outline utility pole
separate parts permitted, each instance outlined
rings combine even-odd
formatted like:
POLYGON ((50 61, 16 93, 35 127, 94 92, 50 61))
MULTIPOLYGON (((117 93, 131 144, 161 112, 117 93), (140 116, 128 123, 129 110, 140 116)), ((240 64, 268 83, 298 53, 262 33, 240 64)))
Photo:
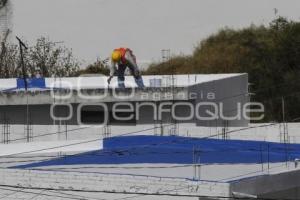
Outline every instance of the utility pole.
POLYGON ((29 118, 29 113, 28 96, 28 90, 27 77, 25 65, 24 60, 23 52, 23 48, 25 48, 27 50, 28 48, 19 37, 16 36, 17 41, 18 39, 20 51, 20 56, 22 71, 24 83, 26 98, 27 98, 26 111, 26 134, 27 142, 31 141, 30 140, 30 135, 29 118))
POLYGON ((289 142, 288 132, 287 125, 285 117, 285 100, 283 96, 282 98, 282 114, 283 130, 283 135, 284 141, 285 143, 289 142))
POLYGON ((23 77, 25 89, 26 92, 27 90, 27 76, 24 62, 23 49, 24 47, 27 50, 28 49, 26 45, 24 44, 20 38, 16 36, 17 41, 18 39, 20 51, 21 64, 23 77))
POLYGON ((288 144, 289 142, 288 129, 285 117, 285 100, 283 96, 282 99, 282 115, 283 131, 283 137, 285 149, 286 163, 286 168, 288 165, 288 161, 289 157, 288 152, 288 144))

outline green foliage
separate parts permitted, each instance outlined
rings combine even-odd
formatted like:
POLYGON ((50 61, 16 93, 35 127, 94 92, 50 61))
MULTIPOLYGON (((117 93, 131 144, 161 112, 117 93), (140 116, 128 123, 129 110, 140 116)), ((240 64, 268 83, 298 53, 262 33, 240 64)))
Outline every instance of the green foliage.
POLYGON ((7 3, 8 0, 0 0, 0 9, 4 7, 7 3))
MULTIPOLYGON (((25 62, 27 76, 34 76, 37 72, 45 77, 58 76, 73 76, 77 74, 79 69, 79 63, 74 57, 71 50, 65 47, 59 46, 55 43, 51 42, 48 38, 42 37, 39 38, 34 46, 28 48, 28 50, 24 50, 24 64, 25 62)), ((0 78, 22 77, 22 72, 20 58, 19 47, 18 45, 6 43, 2 42, 2 45, 0 53, 0 78)))
POLYGON ((79 75, 84 74, 98 74, 109 75, 109 71, 110 71, 107 65, 106 65, 101 61, 97 61, 94 63, 89 65, 84 69, 79 71, 78 73, 79 75))
POLYGON ((55 43, 51 42, 48 38, 42 37, 38 39, 36 44, 25 53, 26 57, 27 65, 32 75, 36 70, 40 70, 42 75, 46 77, 55 76, 63 77, 64 76, 75 76, 79 68, 79 64, 73 56, 72 51, 65 47, 59 46, 55 43))
POLYGON ((170 74, 173 70, 174 74, 191 73, 249 73, 249 82, 253 84, 249 89, 256 94, 252 97, 252 101, 258 101, 264 103, 266 107, 266 114, 265 121, 279 121, 282 119, 281 104, 281 98, 285 96, 286 106, 286 118, 291 121, 300 116, 298 112, 300 109, 300 45, 300 23, 288 20, 282 17, 278 17, 267 26, 256 26, 252 25, 247 28, 239 30, 235 30, 227 28, 223 29, 199 43, 191 56, 178 56, 174 57, 168 62, 152 64, 145 73, 148 74, 170 74))
POLYGON ((150 65, 149 68, 142 74, 164 74, 166 75, 174 73, 188 73, 190 69, 189 68, 190 64, 189 66, 190 60, 191 58, 187 56, 180 56, 172 58, 167 62, 159 63, 158 63, 150 65))

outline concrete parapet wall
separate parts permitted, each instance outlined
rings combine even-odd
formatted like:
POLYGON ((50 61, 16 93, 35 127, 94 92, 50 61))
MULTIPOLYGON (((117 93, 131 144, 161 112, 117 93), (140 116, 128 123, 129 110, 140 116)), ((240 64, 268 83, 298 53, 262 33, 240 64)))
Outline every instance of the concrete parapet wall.
POLYGON ((116 90, 108 89, 92 89, 70 90, 66 89, 52 90, 34 90, 26 92, 22 91, 0 92, 0 105, 27 105, 27 103, 30 105, 48 104, 52 104, 56 102, 65 103, 92 103, 105 102, 134 101, 153 101, 178 100, 189 100, 188 89, 183 87, 178 87, 174 88, 168 87, 166 88, 157 88, 135 89, 114 89, 116 90))
POLYGON ((185 179, 167 178, 141 176, 109 174, 93 173, 83 173, 73 172, 51 171, 27 170, 5 169, 0 169, 0 185, 7 185, 37 188, 47 188, 71 190, 79 190, 116 192, 134 193, 159 194, 174 194, 183 195, 206 196, 229 196, 229 184, 225 183, 211 182, 203 182, 193 181, 185 179))
MULTIPOLYGON (((254 177, 250 178, 246 178, 246 179, 233 182, 230 187, 231 188, 231 192, 253 195, 258 197, 263 195, 266 194, 284 191, 300 187, 300 170, 291 170, 293 171, 283 172, 279 172, 275 174, 272 174, 254 177)), ((286 196, 286 198, 292 196, 292 194, 289 194, 290 196, 286 196)))

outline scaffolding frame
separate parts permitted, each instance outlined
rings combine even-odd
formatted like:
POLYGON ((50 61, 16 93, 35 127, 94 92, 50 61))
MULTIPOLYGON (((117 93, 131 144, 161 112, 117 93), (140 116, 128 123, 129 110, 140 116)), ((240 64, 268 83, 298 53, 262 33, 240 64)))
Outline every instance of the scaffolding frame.
POLYGON ((4 115, 3 119, 1 120, 2 122, 2 143, 5 144, 9 144, 10 142, 10 126, 9 119, 4 115))

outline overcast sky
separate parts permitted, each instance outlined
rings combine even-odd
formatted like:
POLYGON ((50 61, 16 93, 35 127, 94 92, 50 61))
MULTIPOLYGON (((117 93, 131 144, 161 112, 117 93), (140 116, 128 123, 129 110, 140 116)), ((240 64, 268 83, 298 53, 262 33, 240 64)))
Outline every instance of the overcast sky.
POLYGON ((161 56, 161 49, 171 49, 172 54, 180 54, 178 53, 190 54, 197 43, 210 34, 225 26, 237 28, 248 26, 252 23, 257 24, 268 24, 274 17, 274 8, 278 9, 280 15, 296 20, 300 19, 300 0, 11 0, 13 5, 13 28, 14 34, 19 36, 31 43, 41 36, 49 36, 52 41, 64 41, 66 46, 73 49, 75 54, 79 59, 91 62, 95 60, 99 56, 103 58, 109 56, 112 50, 117 47, 122 46, 130 47, 134 52, 139 60, 160 60, 161 56))

